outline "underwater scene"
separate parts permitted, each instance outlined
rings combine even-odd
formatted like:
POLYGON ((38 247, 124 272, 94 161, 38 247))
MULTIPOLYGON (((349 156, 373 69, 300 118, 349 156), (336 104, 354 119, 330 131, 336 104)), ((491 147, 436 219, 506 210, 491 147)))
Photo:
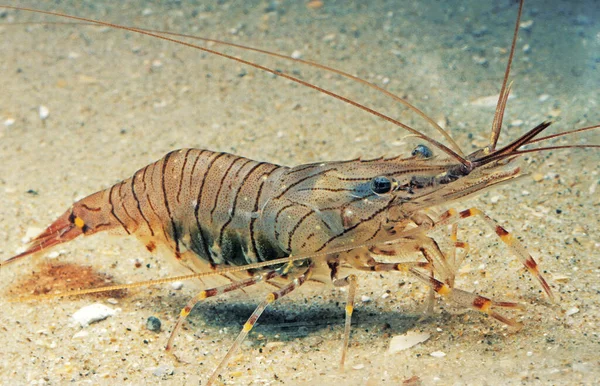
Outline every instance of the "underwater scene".
MULTIPOLYGON (((600 5, 595 1, 525 0, 508 81, 501 94, 520 2, 516 1, 470 0, 374 1, 150 1, 10 1, 0 7, 0 262, 40 245, 39 252, 0 267, 0 385, 115 384, 205 385, 220 364, 212 383, 232 385, 343 385, 592 384, 600 377, 598 362, 600 306, 600 148, 600 101, 600 5), (487 187, 485 173, 471 195, 430 193, 432 198, 416 217, 400 210, 401 224, 420 229, 431 219, 440 225, 418 234, 417 243, 374 245, 347 238, 348 248, 310 259, 337 272, 337 261, 353 247, 380 249, 379 262, 421 261, 423 278, 389 264, 360 270, 341 260, 339 279, 354 273, 357 284, 348 350, 341 370, 348 286, 309 281, 268 307, 227 362, 222 361, 252 313, 270 292, 282 290, 287 283, 259 283, 198 302, 178 331, 171 351, 164 350, 182 309, 202 290, 225 285, 212 277, 67 297, 34 298, 46 294, 167 278, 191 273, 177 258, 186 238, 175 230, 181 214, 170 207, 145 220, 163 230, 138 241, 122 223, 122 237, 105 232, 60 244, 56 235, 34 239, 77 201, 100 190, 119 191, 114 186, 173 150, 193 148, 226 153, 287 167, 350 160, 408 159, 422 162, 410 172, 421 177, 429 162, 452 162, 465 165, 488 154, 500 95, 507 102, 496 149, 503 148, 544 122, 552 122, 537 138, 580 129, 585 130, 536 142, 529 140, 518 151, 546 147, 551 149, 519 153, 518 173, 487 187), (448 295, 449 287, 515 306, 493 308, 509 322, 498 320, 481 297, 463 307, 448 295), (446 265, 418 250, 431 237, 450 261, 450 274, 439 267, 446 265), (13 7, 27 8, 133 27, 128 30, 13 7), (536 271, 548 282, 553 302, 536 279, 536 271), (451 208, 464 219, 443 222, 451 208), (175 250, 160 246, 175 238, 175 250), (429 267, 442 282, 427 277, 429 267)), ((407 185, 373 166, 367 175, 351 170, 375 200, 395 192, 407 203, 416 190, 443 188, 468 173, 453 167, 425 182, 409 175, 407 185)), ((280 196, 261 184, 249 222, 258 221, 278 234, 276 219, 261 219, 261 210, 280 196)), ((214 268, 225 266, 227 245, 221 236, 204 245, 214 268)), ((302 212, 289 211, 288 220, 297 222, 288 236, 292 255, 310 252, 312 233, 292 248, 292 234, 304 220, 302 212)), ((205 186, 219 195, 243 182, 239 174, 227 185, 224 178, 210 178, 205 186)), ((361 200, 367 193, 340 185, 318 186, 304 196, 317 197, 316 189, 347 190, 348 200, 361 200)), ((87 223, 72 212, 68 230, 85 234, 87 223)), ((346 231, 361 224, 346 211, 340 225, 346 231)), ((216 207, 230 223, 236 205, 216 207)), ((101 210, 117 218, 111 195, 101 210)), ((191 173, 190 186, 205 178, 191 173)), ((291 263, 294 269, 307 269, 309 263, 291 263)), ((280 190, 302 183, 300 178, 290 181, 280 190)), ((236 246, 247 256, 249 246, 236 246)), ((185 216, 194 214, 194 201, 185 216)))

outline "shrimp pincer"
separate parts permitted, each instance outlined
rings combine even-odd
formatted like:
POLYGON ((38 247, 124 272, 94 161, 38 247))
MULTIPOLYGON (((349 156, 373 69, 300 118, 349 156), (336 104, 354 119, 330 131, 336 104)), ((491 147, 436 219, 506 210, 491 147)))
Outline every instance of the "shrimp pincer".
MULTIPOLYGON (((30 255, 41 253, 79 237, 106 231, 117 235, 136 236, 151 253, 159 246, 165 246, 179 263, 190 269, 195 277, 220 275, 229 279, 226 284, 203 290, 190 299, 181 311, 165 348, 173 350, 177 332, 197 303, 208 298, 263 283, 272 284, 276 289, 266 295, 247 320, 235 341, 208 380, 208 385, 215 381, 268 306, 311 281, 347 288, 341 368, 346 360, 358 278, 353 271, 406 273, 429 287, 431 296, 439 295, 452 305, 481 312, 506 325, 518 327, 519 323, 499 309, 524 309, 520 303, 492 299, 457 287, 455 283, 461 262, 453 256, 456 249, 468 250, 468 244, 457 237, 458 223, 476 216, 538 282, 548 299, 554 300, 553 289, 535 260, 515 236, 479 208, 447 210, 435 215, 431 208, 453 204, 467 197, 512 181, 523 175, 519 161, 524 154, 575 148, 600 148, 595 144, 543 145, 550 140, 598 129, 598 125, 542 136, 552 123, 545 120, 502 146, 497 146, 511 86, 508 81, 523 5, 521 1, 508 63, 487 144, 469 153, 463 151, 441 127, 410 103, 376 86, 370 86, 399 101, 428 122, 443 136, 443 141, 427 135, 390 117, 330 91, 310 84, 291 75, 178 40, 172 35, 43 11, 34 11, 150 36, 194 48, 246 64, 312 88, 364 110, 401 127, 423 142, 409 154, 385 158, 317 162, 290 167, 255 160, 227 153, 193 148, 171 151, 162 158, 136 171, 132 176, 76 202, 31 242, 26 250, 0 263, 1 269, 30 255), (451 228, 450 245, 454 252, 442 248, 432 233, 451 228)), ((302 60, 295 60, 352 79, 357 78, 343 72, 302 60)), ((107 287, 111 290, 146 284, 107 287)), ((79 294, 99 291, 92 289, 75 292, 79 294)), ((269 55, 276 55, 265 51, 251 49, 269 55)))

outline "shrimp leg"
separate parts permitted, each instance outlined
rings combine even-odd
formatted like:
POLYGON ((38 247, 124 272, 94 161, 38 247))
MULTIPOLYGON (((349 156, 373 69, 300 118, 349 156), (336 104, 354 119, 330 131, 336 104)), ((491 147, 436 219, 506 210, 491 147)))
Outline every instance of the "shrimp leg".
POLYGON ((348 286, 348 290, 347 301, 345 309, 345 321, 342 352, 340 363, 340 370, 343 370, 348 348, 351 329, 351 318, 353 313, 354 307, 354 301, 357 288, 357 279, 356 275, 351 274, 343 279, 339 279, 334 281, 334 286, 339 287, 348 286))
POLYGON ((482 218, 487 225, 500 239, 521 262, 530 273, 536 278, 551 301, 554 302, 554 296, 548 283, 538 269, 538 265, 531 255, 517 239, 496 221, 482 211, 476 208, 470 208, 459 212, 451 209, 442 214, 439 221, 435 225, 436 227, 441 225, 452 224, 469 217, 476 216, 482 218))
POLYGON ((312 272, 311 266, 306 271, 288 284, 279 290, 269 293, 263 301, 259 304, 251 315, 247 320, 237 337, 225 356, 214 371, 207 382, 207 385, 212 385, 216 380, 223 369, 240 346, 266 308, 272 303, 282 297, 287 295, 310 279, 312 272))
POLYGON ((186 305, 181 311, 177 321, 170 335, 166 348, 168 352, 172 350, 174 341, 178 331, 187 317, 190 313, 195 305, 199 302, 210 297, 217 296, 222 294, 254 285, 264 280, 266 281, 280 275, 274 270, 255 275, 247 279, 236 281, 222 286, 204 290, 199 293, 191 299, 190 299, 186 305))

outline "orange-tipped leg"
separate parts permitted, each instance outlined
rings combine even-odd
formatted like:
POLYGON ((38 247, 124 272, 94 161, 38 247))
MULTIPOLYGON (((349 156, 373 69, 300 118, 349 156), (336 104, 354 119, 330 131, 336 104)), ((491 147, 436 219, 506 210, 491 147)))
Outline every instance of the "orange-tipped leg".
POLYGON ((348 349, 350 335, 351 329, 351 320, 354 308, 354 300, 356 292, 357 286, 357 277, 354 275, 350 275, 345 278, 334 281, 334 285, 338 287, 348 286, 348 290, 347 303, 345 309, 345 322, 342 351, 340 363, 340 370, 343 370, 348 349))
POLYGON ((256 308, 244 325, 233 344, 212 374, 205 385, 209 386, 215 383, 219 375, 234 354, 252 329, 264 310, 272 303, 278 299, 289 294, 308 280, 309 280, 312 273, 311 268, 307 268, 309 269, 304 273, 285 286, 278 290, 269 294, 256 308))
POLYGON ((520 327, 519 323, 500 314, 493 310, 494 307, 519 309, 523 309, 522 305, 512 302, 500 302, 489 299, 474 293, 469 292, 455 288, 452 288, 448 285, 441 282, 436 279, 421 272, 411 267, 410 272, 412 273, 423 282, 432 287, 434 291, 456 305, 461 307, 474 309, 484 313, 507 325, 514 327, 520 327))
POLYGON ((438 226, 448 224, 452 224, 459 220, 474 216, 478 216, 483 219, 490 229, 492 229, 502 242, 508 247, 510 251, 514 253, 525 267, 538 281, 549 299, 554 303, 554 295, 549 285, 540 271, 537 264, 533 258, 517 238, 516 238, 494 220, 477 208, 472 208, 459 212, 453 209, 449 210, 441 215, 439 221, 435 224, 438 226))
POLYGON ((172 352, 174 340, 181 326, 193 308, 197 303, 210 297, 217 296, 222 294, 254 285, 264 280, 269 280, 279 275, 275 270, 272 270, 262 274, 258 274, 250 278, 230 283, 226 285, 205 290, 202 291, 189 301, 183 309, 181 310, 180 315, 172 331, 165 349, 168 352, 172 352))

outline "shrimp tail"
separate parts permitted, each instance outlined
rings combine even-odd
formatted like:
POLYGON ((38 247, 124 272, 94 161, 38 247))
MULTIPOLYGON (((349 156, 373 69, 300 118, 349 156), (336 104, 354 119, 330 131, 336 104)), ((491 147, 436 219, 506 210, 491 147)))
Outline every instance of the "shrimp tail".
POLYGON ((0 263, 0 268, 13 263, 27 256, 32 255, 41 251, 70 241, 82 235, 89 235, 100 231, 109 230, 119 227, 119 223, 111 213, 112 210, 110 205, 105 205, 110 193, 106 190, 92 194, 84 198, 76 203, 49 226, 40 234, 31 240, 30 244, 26 250, 0 263))

